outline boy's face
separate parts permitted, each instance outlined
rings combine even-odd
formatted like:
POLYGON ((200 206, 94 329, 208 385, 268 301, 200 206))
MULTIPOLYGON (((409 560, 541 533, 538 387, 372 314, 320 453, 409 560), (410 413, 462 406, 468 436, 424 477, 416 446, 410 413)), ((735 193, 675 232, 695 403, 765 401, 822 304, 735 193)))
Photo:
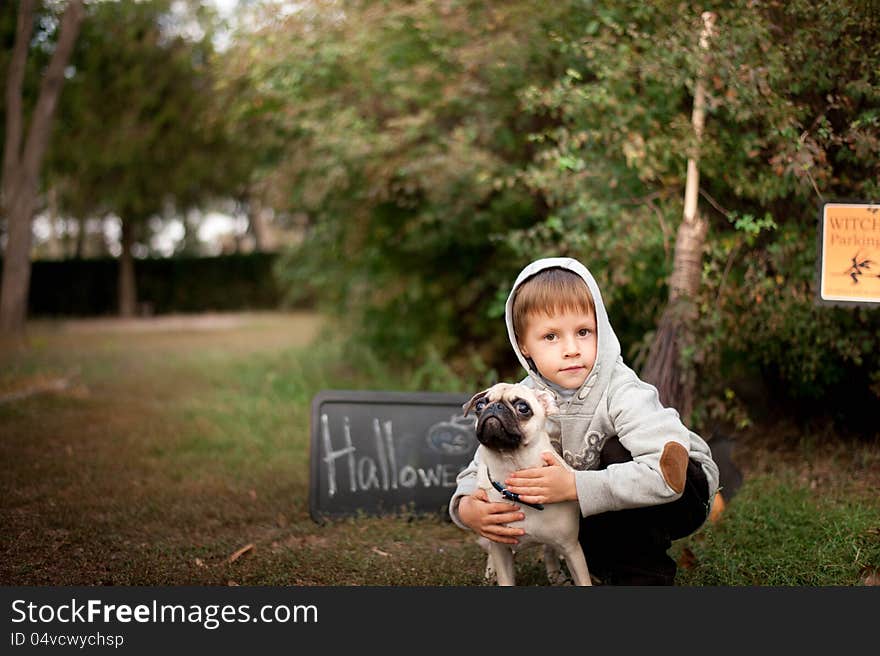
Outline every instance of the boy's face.
POLYGON ((558 314, 550 315, 539 313, 529 315, 524 335, 520 339, 520 349, 526 357, 530 357, 541 374, 548 380, 566 389, 578 389, 587 378, 595 362, 597 349, 596 321, 594 313, 583 313, 579 311, 567 311, 558 314))

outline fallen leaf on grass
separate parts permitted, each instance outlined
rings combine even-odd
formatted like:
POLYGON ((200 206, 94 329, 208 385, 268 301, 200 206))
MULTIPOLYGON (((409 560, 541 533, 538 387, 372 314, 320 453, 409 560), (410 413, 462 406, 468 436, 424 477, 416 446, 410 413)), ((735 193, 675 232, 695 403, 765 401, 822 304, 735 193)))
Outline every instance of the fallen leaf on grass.
POLYGON ((195 558, 194 561, 196 565, 196 566, 204 568, 205 566, 204 562, 203 560, 199 558, 195 558))
POLYGON ((381 550, 376 547, 373 547, 372 550, 375 553, 379 555, 387 557, 391 556, 391 554, 381 550))
POLYGON ((708 518, 709 522, 714 523, 719 521, 726 507, 726 503, 720 492, 717 492, 713 500, 711 511, 708 518))
POLYGON ((690 570, 698 563, 697 558, 689 548, 685 547, 682 552, 678 560, 678 567, 685 570, 690 570))
POLYGON ((254 548, 254 544, 250 543, 241 548, 235 552, 227 559, 229 563, 235 562, 239 558, 246 553, 250 551, 254 548))
POLYGON ((861 574, 864 578, 862 580, 862 584, 866 586, 880 586, 880 568, 874 567, 867 567, 862 570, 861 574))

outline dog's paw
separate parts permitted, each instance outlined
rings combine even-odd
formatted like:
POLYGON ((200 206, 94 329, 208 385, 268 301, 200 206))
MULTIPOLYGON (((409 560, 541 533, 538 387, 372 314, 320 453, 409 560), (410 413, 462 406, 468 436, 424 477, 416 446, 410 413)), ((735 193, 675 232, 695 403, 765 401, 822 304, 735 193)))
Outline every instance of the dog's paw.
POLYGON ((484 574, 484 580, 487 585, 497 585, 497 574, 494 569, 491 565, 487 565, 484 574))
POLYGON ((543 557, 547 577, 550 584, 554 586, 574 585, 574 581, 567 569, 564 556, 553 549, 549 547, 545 547, 543 557))
POLYGON ((548 579, 551 585, 556 586, 574 585, 573 579, 570 576, 564 569, 560 568, 561 569, 552 572, 548 571, 548 579))

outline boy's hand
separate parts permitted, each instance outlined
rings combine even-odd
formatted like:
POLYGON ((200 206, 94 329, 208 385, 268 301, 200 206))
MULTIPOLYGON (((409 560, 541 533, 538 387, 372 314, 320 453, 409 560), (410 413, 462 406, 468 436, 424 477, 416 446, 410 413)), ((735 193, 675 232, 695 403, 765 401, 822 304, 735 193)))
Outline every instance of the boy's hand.
POLYGON ((524 529, 507 527, 507 523, 524 519, 524 515, 517 506, 506 502, 489 502, 486 490, 479 489, 471 495, 463 497, 459 503, 458 514, 462 522, 472 530, 482 536, 495 542, 514 545, 519 543, 516 537, 525 534, 524 529))
POLYGON ((549 452, 543 452, 542 457, 546 464, 542 467, 520 470, 511 474, 504 483, 508 490, 519 495, 521 501, 532 504, 542 504, 573 500, 577 500, 577 493, 574 473, 559 464, 555 456, 549 452))

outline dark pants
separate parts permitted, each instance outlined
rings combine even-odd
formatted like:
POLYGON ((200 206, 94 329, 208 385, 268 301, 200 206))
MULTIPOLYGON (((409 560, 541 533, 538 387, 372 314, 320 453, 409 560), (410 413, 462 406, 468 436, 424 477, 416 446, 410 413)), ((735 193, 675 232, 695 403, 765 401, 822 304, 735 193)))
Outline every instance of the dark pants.
MULTIPOLYGON (((707 480, 701 466, 691 459, 688 464, 685 488, 681 497, 671 503, 603 513, 581 519, 579 539, 584 551, 590 573, 607 585, 674 585, 677 563, 667 554, 673 540, 683 538, 699 529, 707 517, 709 505, 707 480)), ((630 453, 622 446, 617 438, 610 438, 602 449, 599 468, 632 460, 630 453)))

